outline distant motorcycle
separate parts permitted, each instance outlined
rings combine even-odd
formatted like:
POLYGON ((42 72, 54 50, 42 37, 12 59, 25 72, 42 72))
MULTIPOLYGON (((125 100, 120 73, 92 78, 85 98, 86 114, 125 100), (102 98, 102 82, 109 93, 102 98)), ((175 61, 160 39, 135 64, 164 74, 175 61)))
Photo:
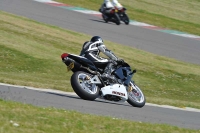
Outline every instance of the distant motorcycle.
POLYGON ((102 13, 102 17, 106 23, 109 21, 115 22, 117 25, 120 25, 120 21, 122 21, 127 25, 128 25, 130 20, 129 19, 128 15, 126 13, 126 8, 119 9, 115 8, 110 8, 112 9, 104 9, 104 11, 102 13))
POLYGON ((145 97, 143 93, 140 89, 135 83, 132 79, 133 76, 136 71, 136 70, 131 71, 131 67, 126 63, 118 64, 113 70, 112 75, 116 78, 112 80, 111 80, 107 78, 102 80, 101 76, 104 72, 105 67, 107 66, 108 62, 96 63, 96 64, 92 62, 86 58, 82 56, 75 55, 73 54, 63 53, 61 56, 63 62, 66 64, 67 68, 73 72, 73 74, 71 77, 71 85, 73 89, 79 97, 85 100, 94 100, 97 98, 118 102, 124 102, 126 101, 131 105, 135 107, 143 107, 145 104, 145 97))

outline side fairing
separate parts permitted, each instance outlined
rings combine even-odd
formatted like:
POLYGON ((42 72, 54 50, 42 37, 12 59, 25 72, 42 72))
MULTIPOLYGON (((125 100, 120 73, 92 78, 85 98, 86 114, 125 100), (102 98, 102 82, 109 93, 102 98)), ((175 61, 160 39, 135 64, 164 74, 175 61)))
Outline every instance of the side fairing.
POLYGON ((128 93, 127 95, 126 87, 124 85, 116 84, 111 84, 113 85, 106 86, 102 88, 101 87, 102 95, 103 96, 110 95, 114 95, 120 97, 121 97, 121 102, 125 102, 128 98, 128 93))

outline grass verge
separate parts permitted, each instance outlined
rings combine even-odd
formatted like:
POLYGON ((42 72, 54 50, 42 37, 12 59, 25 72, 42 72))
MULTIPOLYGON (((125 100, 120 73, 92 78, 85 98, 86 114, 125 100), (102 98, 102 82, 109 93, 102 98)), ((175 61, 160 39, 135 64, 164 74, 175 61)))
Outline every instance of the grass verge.
MULTIPOLYGON (((121 2, 123 6, 127 8, 127 13, 130 18, 130 19, 139 21, 165 28, 170 29, 178 30, 179 31, 191 33, 193 34, 200 35, 200 12, 199 8, 200 4, 199 0, 194 0, 190 1, 186 0, 175 0, 177 1, 171 0, 130 0, 122 1, 124 0, 119 0, 119 2, 121 2)), ((102 0, 56 0, 56 1, 69 4, 75 6, 77 6, 98 11, 98 10, 103 2, 102 0)))
POLYGON ((3 133, 23 133, 21 132, 30 133, 70 133, 81 133, 85 132, 90 133, 125 133, 123 132, 130 133, 157 133, 155 132, 164 133, 198 133, 198 130, 194 130, 184 129, 172 126, 162 124, 153 124, 138 122, 132 122, 127 120, 123 120, 110 117, 105 117, 86 114, 79 113, 74 111, 69 111, 61 109, 49 108, 35 107, 31 105, 26 105, 19 103, 14 102, 4 101, 0 99, 0 120, 1 118, 0 125, 0 132, 3 133))
MULTIPOLYGON (((70 80, 71 72, 67 73, 65 65, 61 62, 60 55, 64 52, 79 54, 83 43, 91 38, 90 36, 52 26, 47 25, 24 18, 15 16, 4 12, 0 12, 0 66, 0 82, 14 84, 30 86, 36 87, 57 89, 67 91, 73 91, 70 84, 70 80)), ((138 85, 143 91, 146 96, 148 102, 160 104, 166 104, 181 107, 191 107, 200 108, 200 92, 199 88, 200 84, 200 66, 198 65, 190 64, 159 56, 150 53, 107 41, 105 41, 107 47, 113 51, 118 56, 129 62, 133 69, 136 68, 138 71, 133 78, 138 85)))

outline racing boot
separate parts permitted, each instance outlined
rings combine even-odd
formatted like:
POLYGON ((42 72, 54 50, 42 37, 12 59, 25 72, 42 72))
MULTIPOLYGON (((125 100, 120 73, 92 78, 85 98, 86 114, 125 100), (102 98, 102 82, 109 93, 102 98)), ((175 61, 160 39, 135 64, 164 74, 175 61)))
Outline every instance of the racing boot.
POLYGON ((115 79, 115 78, 112 74, 111 76, 113 64, 111 61, 110 64, 109 62, 105 69, 103 74, 101 75, 102 79, 106 80, 107 79, 111 81, 114 81, 115 79))

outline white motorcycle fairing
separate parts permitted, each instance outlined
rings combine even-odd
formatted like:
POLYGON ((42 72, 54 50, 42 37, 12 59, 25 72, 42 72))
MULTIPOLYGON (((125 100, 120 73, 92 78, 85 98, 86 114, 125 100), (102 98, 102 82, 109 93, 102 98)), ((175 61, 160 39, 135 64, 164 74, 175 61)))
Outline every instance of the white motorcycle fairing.
POLYGON ((128 97, 127 91, 125 86, 120 84, 111 84, 113 85, 106 86, 102 88, 101 87, 102 95, 103 97, 107 95, 112 95, 117 96, 122 98, 123 99, 119 101, 123 102, 127 101, 128 97))

